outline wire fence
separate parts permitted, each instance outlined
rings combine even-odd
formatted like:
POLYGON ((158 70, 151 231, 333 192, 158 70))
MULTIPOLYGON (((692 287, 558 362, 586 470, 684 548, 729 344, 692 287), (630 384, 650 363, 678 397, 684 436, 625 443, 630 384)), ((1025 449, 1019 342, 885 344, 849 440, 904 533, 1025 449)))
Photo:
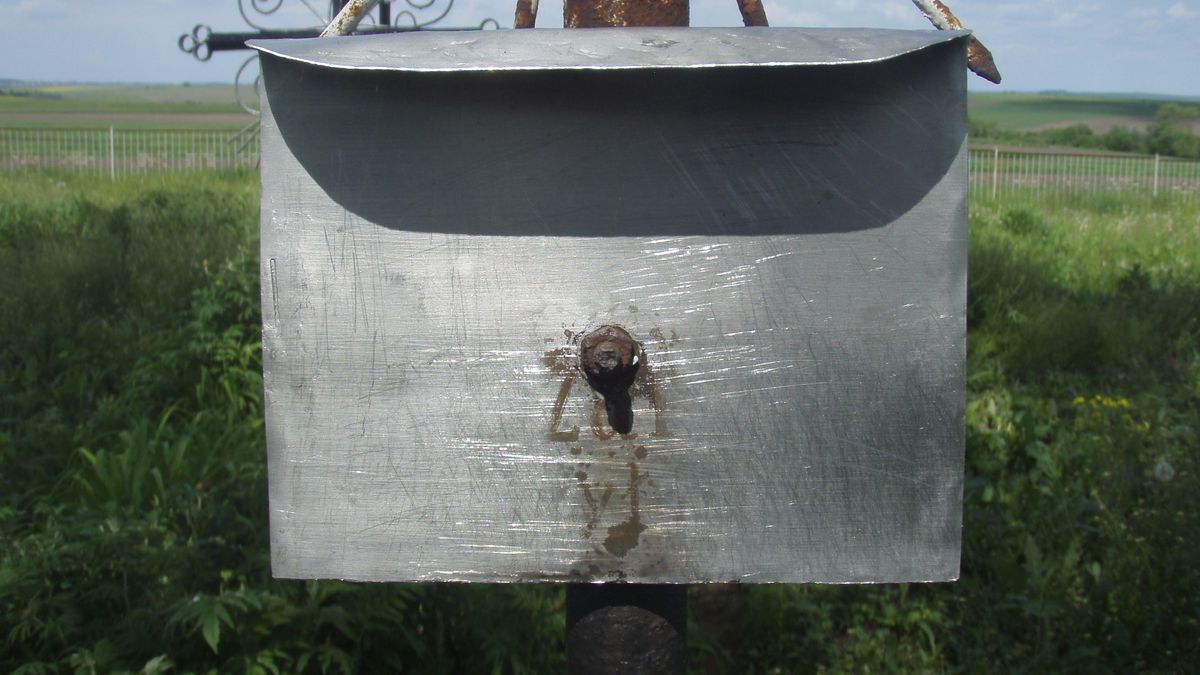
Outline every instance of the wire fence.
POLYGON ((222 130, 73 129, 59 128, 0 128, 0 170, 9 171, 54 169, 83 172, 107 173, 114 179, 128 175, 164 172, 253 169, 258 166, 259 140, 256 130, 227 131, 222 130))
POLYGON ((973 193, 987 196, 1001 203, 1024 202, 1042 203, 1063 199, 1076 199, 1094 194, 1147 196, 1156 198, 1200 201, 1200 161, 1141 155, 1061 152, 1043 149, 1007 149, 995 147, 970 149, 970 188, 973 193))
MULTIPOLYGON (((105 173, 113 177, 144 173, 256 169, 258 164, 259 140, 256 130, 244 129, 240 131, 115 129, 0 128, 0 170, 52 169, 105 173)), ((1044 201, 1060 198, 1077 198, 1091 193, 1118 194, 1133 193, 1146 196, 1200 201, 1200 161, 1150 156, 1061 152, 1039 149, 975 148, 970 150, 970 188, 975 193, 1003 203, 1044 201)))

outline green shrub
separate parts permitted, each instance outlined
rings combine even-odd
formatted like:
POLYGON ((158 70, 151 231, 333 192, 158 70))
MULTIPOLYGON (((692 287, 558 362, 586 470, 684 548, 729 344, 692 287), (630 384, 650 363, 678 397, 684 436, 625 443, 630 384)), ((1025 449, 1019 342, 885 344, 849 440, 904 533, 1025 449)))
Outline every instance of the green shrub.
MULTIPOLYGON (((564 664, 562 586, 429 585, 278 581, 270 578, 260 345, 255 187, 246 175, 117 183, 41 175, 0 182, 0 266, 13 272, 0 280, 0 333, 0 541, 0 670, 7 672, 561 672, 564 664)), ((952 584, 863 586, 749 586, 714 602, 697 593, 690 651, 695 672, 1185 672, 1200 659, 1195 597, 1200 596, 1200 486, 1196 485, 1200 397, 1200 228, 1197 208, 1101 196, 1050 208, 1011 210, 981 198, 973 201, 968 309, 969 361, 962 579, 952 584)))

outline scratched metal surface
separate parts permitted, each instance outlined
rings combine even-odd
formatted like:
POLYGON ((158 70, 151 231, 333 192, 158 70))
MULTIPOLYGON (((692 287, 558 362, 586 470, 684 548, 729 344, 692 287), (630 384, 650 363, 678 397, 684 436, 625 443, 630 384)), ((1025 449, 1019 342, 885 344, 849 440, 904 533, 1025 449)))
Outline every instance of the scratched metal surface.
MULTIPOLYGON (((966 127, 963 42, 956 40, 858 65, 512 72, 347 72, 264 54, 262 246, 263 325, 273 567, 277 577, 383 580, 625 580, 653 582, 865 582, 949 580, 958 575, 961 520, 966 294, 966 127), (635 384, 633 433, 614 434, 576 366, 580 336, 605 323, 623 326, 643 343, 646 365, 635 384)), ((403 53, 410 38, 460 40, 445 34, 390 37, 403 53)))
POLYGON ((449 36, 435 32, 415 33, 398 40, 389 35, 283 40, 257 40, 246 43, 267 54, 330 68, 364 70, 437 71, 570 69, 689 68, 718 66, 793 65, 826 65, 876 62, 966 37, 968 31, 919 31, 842 28, 801 29, 795 28, 752 29, 716 28, 623 27, 614 29, 590 29, 585 33, 561 29, 461 32, 449 36))

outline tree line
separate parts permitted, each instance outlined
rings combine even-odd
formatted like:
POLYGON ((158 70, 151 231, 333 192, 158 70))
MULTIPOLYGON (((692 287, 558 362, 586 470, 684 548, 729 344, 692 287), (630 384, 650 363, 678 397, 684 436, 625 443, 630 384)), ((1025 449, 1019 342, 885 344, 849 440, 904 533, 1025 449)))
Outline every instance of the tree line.
POLYGON ((1191 132, 1193 125, 1200 117, 1200 105, 1170 103, 1159 106, 1155 121, 1143 131, 1119 125, 1104 133, 1098 133, 1083 123, 1060 128, 1037 131, 1020 131, 1003 129, 996 123, 973 119, 969 120, 969 136, 973 141, 982 142, 1045 146, 1060 146, 1144 154, 1154 154, 1189 159, 1200 159, 1200 135, 1191 132))

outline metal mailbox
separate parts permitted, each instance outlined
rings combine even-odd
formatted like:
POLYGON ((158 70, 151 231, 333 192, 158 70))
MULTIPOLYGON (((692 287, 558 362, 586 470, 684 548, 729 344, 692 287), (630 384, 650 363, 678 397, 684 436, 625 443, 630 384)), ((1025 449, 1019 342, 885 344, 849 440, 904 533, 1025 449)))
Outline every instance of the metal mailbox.
POLYGON ((443 33, 260 42, 264 83, 262 181, 262 297, 273 566, 277 577, 369 580, 739 582, 846 582, 942 581, 957 578, 960 552, 965 350, 967 180, 964 33, 868 30, 626 28, 443 33), (604 393, 581 365, 582 351, 624 331, 632 342, 627 397, 604 393))

